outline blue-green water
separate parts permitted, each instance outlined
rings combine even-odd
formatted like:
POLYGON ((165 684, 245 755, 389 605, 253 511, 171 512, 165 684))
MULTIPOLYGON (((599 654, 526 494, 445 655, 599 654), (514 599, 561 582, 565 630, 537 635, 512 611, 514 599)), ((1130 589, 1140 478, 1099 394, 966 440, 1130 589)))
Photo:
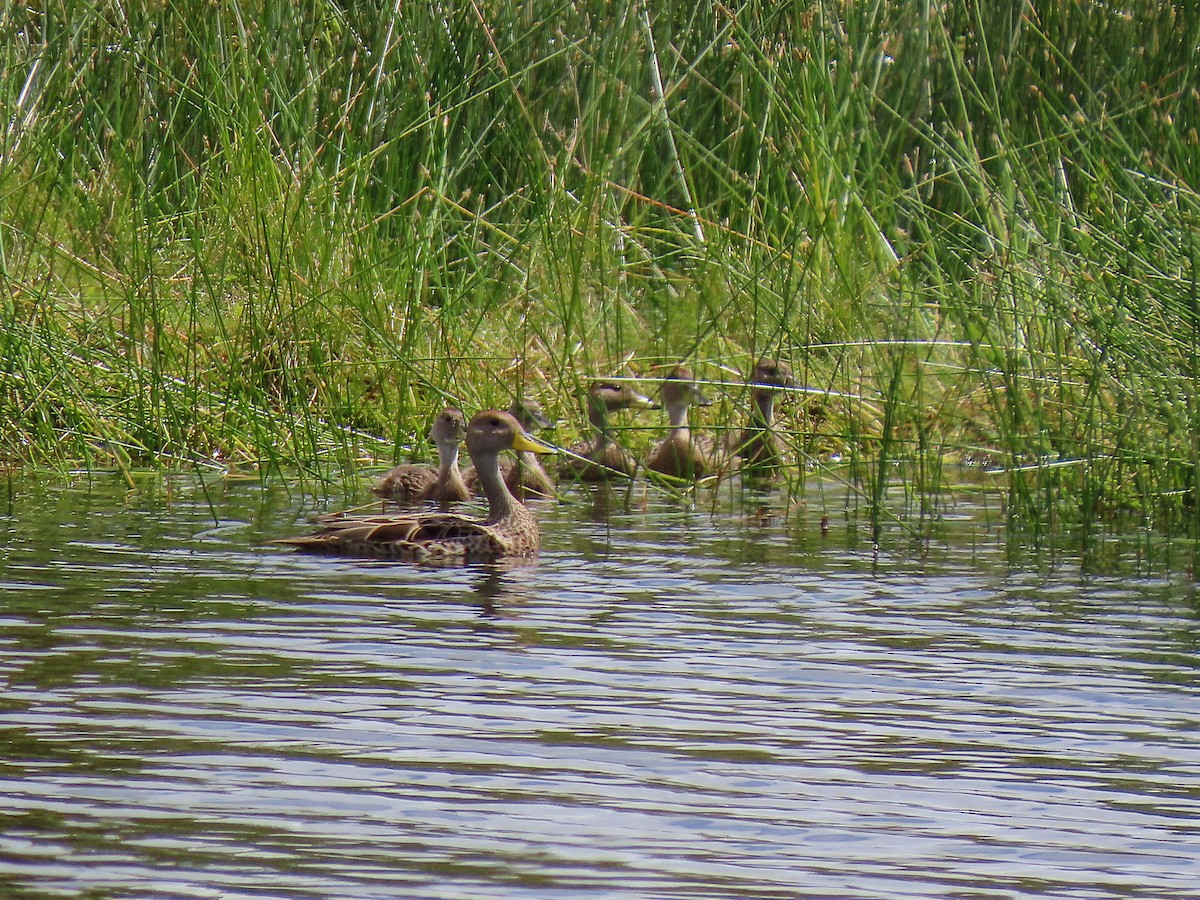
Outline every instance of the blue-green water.
POLYGON ((450 570, 306 557, 264 542, 305 529, 306 497, 255 483, 148 478, 132 491, 109 479, 69 487, 10 482, 0 524, 0 896, 157 898, 634 897, 1007 898, 1200 897, 1200 658, 1195 581, 1165 555, 1115 549, 1095 575, 1070 556, 1014 556, 968 504, 951 536, 924 547, 896 537, 878 553, 838 517, 822 537, 818 511, 748 506, 729 496, 696 511, 636 492, 631 506, 541 505, 545 551, 530 566, 450 570))

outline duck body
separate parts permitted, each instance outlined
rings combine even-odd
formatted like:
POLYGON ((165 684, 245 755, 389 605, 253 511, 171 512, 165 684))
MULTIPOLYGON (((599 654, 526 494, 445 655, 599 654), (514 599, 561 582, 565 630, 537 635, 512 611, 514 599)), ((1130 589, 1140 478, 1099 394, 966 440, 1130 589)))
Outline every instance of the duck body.
POLYGON ((416 503, 424 501, 463 501, 472 496, 465 483, 458 464, 459 446, 464 434, 465 416, 459 409, 448 407, 438 415, 430 434, 438 449, 439 465, 435 467, 411 464, 396 466, 378 479, 372 490, 377 496, 402 503, 416 503))
POLYGON ((705 477, 711 469, 711 464, 706 453, 693 441, 688 433, 675 432, 669 435, 655 447, 645 461, 646 468, 651 471, 681 479, 696 480, 705 477))
POLYGON ((317 519, 322 528, 313 534, 277 541, 305 552, 435 564, 453 564, 533 555, 539 549, 540 539, 536 517, 508 490, 500 474, 498 454, 505 449, 538 453, 552 452, 550 448, 531 439, 511 415, 494 409, 475 415, 467 429, 467 446, 476 462, 480 485, 488 501, 488 515, 484 518, 434 511, 392 516, 335 514, 317 519))
POLYGON ((435 469, 419 466, 399 466, 383 475, 373 488, 373 492, 381 498, 402 503, 417 503, 425 501, 451 502, 468 500, 473 495, 457 469, 444 475, 435 469))
POLYGON ((701 443, 693 438, 687 423, 688 408, 693 403, 707 405, 707 401, 696 386, 691 372, 680 365, 669 374, 662 388, 662 401, 668 412, 670 427, 668 435, 653 448, 645 460, 645 465, 648 470, 680 479, 702 479, 712 468, 710 453, 701 443))
POLYGON ((567 459, 560 465, 559 476, 575 480, 593 482, 607 481, 614 476, 632 477, 636 469, 636 462, 630 453, 618 444, 606 442, 599 446, 595 442, 577 444, 570 448, 570 452, 585 459, 567 459))
POLYGON ((556 496, 554 484, 537 457, 523 450, 514 461, 505 460, 501 462, 501 472, 507 487, 519 499, 530 498, 541 499, 552 498, 556 496))
POLYGON ((760 469, 778 468, 782 462, 778 439, 766 424, 748 424, 743 430, 740 437, 738 453, 743 468, 760 469))
POLYGON ((451 513, 434 512, 416 513, 409 517, 336 515, 319 518, 321 529, 314 534, 280 541, 302 551, 310 553, 433 564, 454 564, 487 561, 510 556, 532 556, 541 545, 536 518, 519 502, 524 514, 518 513, 501 522, 495 523, 451 513))
POLYGON ((629 477, 635 472, 637 464, 632 455, 617 443, 609 422, 609 413, 628 408, 655 408, 658 404, 634 390, 628 385, 615 382, 600 381, 593 384, 589 390, 587 399, 588 417, 596 436, 590 441, 578 444, 570 448, 571 458, 564 459, 559 468, 559 477, 582 481, 605 481, 615 475, 629 477))

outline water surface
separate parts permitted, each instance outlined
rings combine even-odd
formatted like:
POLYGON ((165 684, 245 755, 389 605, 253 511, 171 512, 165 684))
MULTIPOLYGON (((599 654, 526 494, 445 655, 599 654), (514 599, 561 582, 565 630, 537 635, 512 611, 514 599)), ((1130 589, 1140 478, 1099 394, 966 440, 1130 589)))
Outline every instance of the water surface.
POLYGON ((635 490, 630 503, 541 505, 545 550, 533 565, 442 570, 304 556, 265 543, 303 528, 313 502, 300 491, 254 483, 148 478, 132 490, 103 478, 71 486, 11 482, 0 522, 0 886, 11 896, 219 898, 586 897, 1200 897, 1200 700, 1195 582, 1163 549, 1119 545, 1098 570, 1069 556, 1016 556, 976 503, 960 503, 945 532, 924 543, 892 534, 878 552, 820 496, 799 507, 725 494, 695 510, 635 490), (819 515, 834 511, 824 536, 819 515))

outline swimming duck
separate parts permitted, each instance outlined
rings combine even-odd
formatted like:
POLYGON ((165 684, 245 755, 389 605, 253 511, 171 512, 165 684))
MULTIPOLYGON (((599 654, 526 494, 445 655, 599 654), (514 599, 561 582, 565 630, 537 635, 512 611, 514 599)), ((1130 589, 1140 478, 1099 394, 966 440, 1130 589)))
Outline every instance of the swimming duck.
POLYGON ((748 423, 741 433, 735 453, 741 458, 743 468, 770 470, 781 465, 781 459, 778 440, 772 429, 775 395, 780 388, 791 387, 795 385, 791 369, 785 364, 776 360, 764 357, 755 365, 748 383, 751 387, 752 407, 748 423))
POLYGON ((587 397, 587 412, 589 421, 596 434, 593 440, 573 446, 570 451, 576 458, 564 459, 559 468, 560 477, 586 481, 603 481, 614 475, 632 476, 637 464, 628 452, 614 441, 614 436, 608 419, 609 413, 626 408, 658 408, 656 403, 634 390, 627 384, 610 381, 597 381, 590 387, 587 397))
POLYGON ((694 382, 694 377, 690 370, 679 365, 669 373, 663 385, 661 395, 663 404, 667 410, 670 424, 670 433, 653 448, 645 460, 645 465, 648 470, 679 478, 695 479, 704 477, 711 467, 709 448, 702 447, 700 442, 692 437, 687 421, 688 407, 693 404, 705 405, 709 403, 694 382))
MULTIPOLYGON (((506 459, 501 461, 501 473, 508 488, 519 500, 526 497, 547 498, 555 496, 554 486, 535 454, 525 451, 519 451, 515 462, 506 459)), ((539 403, 531 397, 524 397, 513 401, 508 411, 529 435, 541 429, 551 427, 553 423, 544 414, 539 403)), ((468 489, 474 493, 479 488, 476 467, 472 466, 463 472, 463 479, 468 489)))
POLYGON ((412 503, 429 500, 442 501, 459 501, 469 499, 472 495, 465 484, 458 465, 459 445, 464 435, 465 415, 459 410, 448 406, 438 416, 431 430, 431 437, 438 447, 439 467, 410 464, 400 465, 386 472, 376 483, 372 491, 380 497, 406 503, 412 503))
POLYGON ((393 516, 359 516, 336 514, 319 519, 323 527, 314 534, 277 541, 305 552, 442 564, 449 564, 533 555, 540 545, 537 521, 531 511, 511 494, 500 474, 499 453, 508 449, 538 453, 554 452, 551 448, 530 438, 511 414, 497 410, 480 412, 471 420, 466 433, 467 448, 475 461, 479 483, 488 502, 488 516, 482 519, 465 515, 432 511, 393 516))

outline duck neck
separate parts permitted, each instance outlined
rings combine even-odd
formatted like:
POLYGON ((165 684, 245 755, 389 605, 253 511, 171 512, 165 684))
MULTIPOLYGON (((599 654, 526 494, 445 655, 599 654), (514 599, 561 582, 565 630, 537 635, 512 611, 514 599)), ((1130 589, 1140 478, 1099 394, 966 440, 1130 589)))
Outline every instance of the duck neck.
POLYGON ((756 390, 753 394, 753 406, 750 417, 752 427, 769 428, 773 420, 774 392, 765 390, 756 390))
POLYGON ((458 474, 459 468, 458 462, 460 449, 457 441, 453 443, 443 443, 438 445, 439 467, 439 481, 448 481, 458 474))
POLYGON ((498 456, 493 454, 479 456, 475 461, 478 483, 482 489, 488 504, 488 523, 495 523, 510 516, 518 502, 509 490, 504 481, 500 469, 498 456))
POLYGON ((601 449, 607 446, 614 438, 609 422, 606 408, 601 404, 593 404, 589 410, 589 420, 596 433, 595 448, 601 449))
POLYGON ((673 403, 668 406, 668 416, 672 436, 688 437, 689 432, 687 419, 688 403, 673 403))

